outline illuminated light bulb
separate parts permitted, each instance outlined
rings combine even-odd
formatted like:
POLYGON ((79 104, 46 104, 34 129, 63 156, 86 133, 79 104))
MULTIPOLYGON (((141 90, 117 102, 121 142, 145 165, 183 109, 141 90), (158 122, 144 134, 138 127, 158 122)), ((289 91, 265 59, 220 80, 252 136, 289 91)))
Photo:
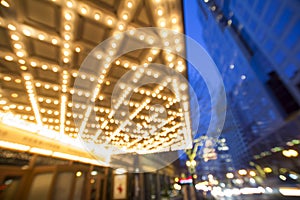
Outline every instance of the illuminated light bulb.
POLYGON ((145 38, 145 36, 144 35, 140 35, 139 38, 140 40, 144 40, 145 38))
POLYGON ((150 62, 153 60, 152 57, 148 57, 147 61, 148 60, 150 62))
POLYGON ((173 59, 173 56, 172 55, 168 55, 167 58, 167 59, 170 63, 173 59))
POLYGON ((69 56, 70 54, 70 52, 66 50, 63 51, 64 56, 69 56))
POLYGON ((120 61, 118 60, 114 63, 116 63, 116 65, 120 65, 120 61))
POLYGON ((15 54, 19 57, 24 57, 24 52, 20 51, 19 51, 15 54))
POLYGON ((124 25, 122 24, 121 23, 118 27, 119 30, 123 30, 124 29, 124 25))
POLYGON ((21 80, 19 79, 15 79, 16 84, 17 83, 21 83, 21 80))
POLYGON ((21 64, 25 64, 25 60, 21 59, 17 61, 21 64))
POLYGON ((128 3, 127 1, 127 6, 128 8, 132 8, 133 5, 131 1, 129 1, 128 3))
POLYGON ((73 7, 73 3, 71 1, 67 1, 67 5, 66 3, 67 7, 72 8, 73 7))
POLYGON ((18 36, 14 34, 12 34, 11 37, 12 40, 17 41, 19 40, 19 36, 18 36))
POLYGON ((23 65, 19 67, 21 68, 20 69, 24 71, 27 70, 27 67, 23 65))
POLYGON ((185 66, 183 65, 178 65, 177 68, 178 73, 179 72, 183 72, 185 70, 185 66))
POLYGON ((68 49, 69 47, 70 49, 70 44, 66 43, 64 43, 64 48, 68 49))
POLYGON ((64 27, 64 28, 66 31, 70 31, 71 30, 71 26, 68 24, 67 23, 64 27))
POLYGON ((65 19, 69 21, 72 19, 72 15, 68 12, 66 13, 65 14, 65 19))
POLYGON ((173 24, 177 23, 177 18, 175 17, 173 17, 171 21, 173 24))
POLYGON ((124 67, 127 68, 129 67, 129 63, 125 62, 127 63, 124 63, 124 67))
POLYGON ((96 20, 100 20, 101 15, 99 13, 95 13, 94 18, 96 20))
POLYGON ((64 63, 68 63, 69 61, 69 59, 68 58, 64 58, 63 61, 64 63))
POLYGON ((16 27, 14 25, 10 24, 8 24, 8 29, 14 31, 16 30, 16 27))
POLYGON ((122 20, 127 20, 128 18, 128 14, 123 14, 122 18, 124 19, 122 20))
POLYGON ((58 68, 57 67, 53 67, 52 70, 54 72, 58 72, 58 68))
POLYGON ((81 48, 80 47, 76 47, 75 50, 78 54, 81 50, 81 48))
POLYGON ((10 6, 10 4, 5 0, 1 0, 1 5, 2 5, 7 8, 11 7, 10 6))
POLYGON ((159 25, 161 27, 165 27, 166 25, 166 24, 165 20, 160 20, 159 25))
POLYGON ((45 65, 43 65, 40 67, 44 70, 48 69, 48 66, 44 64, 45 65))
POLYGON ((164 15, 163 14, 163 10, 160 8, 159 10, 158 8, 157 14, 160 16, 164 15))
POLYGON ((3 58, 8 61, 13 61, 13 57, 8 55, 3 58))
POLYGON ((57 39, 53 38, 51 42, 52 42, 52 44, 56 45, 58 43, 57 39))
POLYGON ((109 86, 110 85, 110 81, 106 81, 105 84, 109 86))
POLYGON ((38 64, 34 61, 33 61, 29 64, 33 67, 36 67, 37 65, 38 64))
POLYGON ((42 34, 39 34, 38 37, 39 40, 44 40, 45 38, 46 37, 42 34))
POLYGON ((108 25, 112 25, 113 22, 111 18, 109 18, 108 20, 107 18, 107 23, 108 25))
POLYGON ((7 76, 6 75, 3 79, 6 81, 11 81, 11 77, 7 76))
POLYGON ((87 14, 87 8, 86 7, 82 7, 81 10, 82 15, 83 14, 87 14))
POLYGON ((69 34, 65 34, 64 39, 68 41, 72 38, 71 37, 69 34))
POLYGON ((246 76, 245 75, 241 75, 241 79, 244 80, 246 79, 246 76))

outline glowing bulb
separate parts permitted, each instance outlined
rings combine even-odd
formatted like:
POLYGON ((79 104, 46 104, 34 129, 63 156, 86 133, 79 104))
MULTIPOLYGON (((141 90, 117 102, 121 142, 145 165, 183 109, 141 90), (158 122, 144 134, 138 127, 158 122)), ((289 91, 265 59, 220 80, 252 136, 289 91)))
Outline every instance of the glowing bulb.
POLYGON ((12 30, 13 31, 17 30, 16 29, 16 27, 14 25, 10 24, 8 24, 8 29, 12 30))
POLYGON ((66 13, 65 14, 65 19, 69 21, 73 18, 72 17, 70 13, 68 12, 66 13))
POLYGON ((71 37, 69 34, 65 34, 64 38, 66 38, 64 39, 68 41, 72 38, 71 37))
POLYGON ((84 7, 81 8, 81 13, 83 14, 87 14, 87 9, 84 7))
POLYGON ((99 20, 100 18, 100 14, 96 13, 94 16, 94 18, 95 20, 99 20))
POLYGON ((56 45, 58 43, 57 39, 53 38, 52 40, 52 44, 56 45))
POLYGON ((157 14, 160 16, 164 15, 163 14, 163 10, 162 9, 158 9, 157 14))
POLYGON ((122 20, 127 20, 128 19, 128 15, 127 14, 123 14, 122 18, 124 19, 122 20))
POLYGON ((64 28, 66 31, 70 31, 71 30, 71 26, 68 24, 67 23, 64 27, 64 28))
POLYGON ((8 55, 4 57, 6 59, 4 60, 11 61, 13 60, 13 57, 8 55))
POLYGON ((127 4, 127 6, 128 8, 132 8, 133 5, 131 1, 130 0, 127 4))
POLYGON ((46 37, 42 34, 39 34, 38 37, 39 40, 44 40, 45 38, 46 37))
POLYGON ((14 34, 12 34, 11 37, 12 40, 17 41, 19 40, 19 36, 18 36, 14 34))
POLYGON ((72 8, 73 7, 73 3, 71 1, 67 1, 67 7, 72 8))
POLYGON ((112 19, 109 18, 107 21, 108 26, 109 25, 112 25, 113 22, 112 19))
POLYGON ((166 24, 165 20, 161 20, 159 23, 160 27, 165 27, 166 25, 166 24))
POLYGON ((119 30, 123 30, 124 29, 124 25, 122 24, 121 24, 118 26, 119 30))
POLYGON ((177 18, 175 17, 173 17, 171 21, 174 25, 177 21, 177 18))
POLYGON ((10 6, 8 2, 4 0, 1 0, 1 5, 3 5, 5 7, 9 8, 10 6))
POLYGON ((19 51, 15 54, 19 57, 23 57, 24 56, 24 52, 20 51, 19 51))
POLYGON ((69 61, 69 59, 68 58, 64 58, 63 61, 64 63, 68 63, 69 61))
POLYGON ((80 47, 76 47, 75 50, 78 54, 81 50, 80 47))

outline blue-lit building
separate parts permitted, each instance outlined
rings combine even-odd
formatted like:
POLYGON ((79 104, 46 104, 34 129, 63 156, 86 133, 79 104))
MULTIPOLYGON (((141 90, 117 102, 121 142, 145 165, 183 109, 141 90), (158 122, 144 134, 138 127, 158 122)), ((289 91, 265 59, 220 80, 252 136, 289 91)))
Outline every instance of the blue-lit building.
MULTIPOLYGON (((198 0, 198 18, 202 27, 197 33, 202 36, 201 41, 216 64, 222 76, 226 89, 228 104, 227 118, 222 136, 227 138, 232 156, 237 168, 246 164, 251 160, 253 155, 269 150, 276 145, 284 145, 289 140, 299 137, 298 117, 300 101, 300 77, 299 73, 300 63, 300 39, 300 15, 298 11, 300 7, 300 2, 295 0, 288 1, 272 0, 263 1, 259 0, 240 1, 236 0, 198 0), (285 131, 291 129, 295 131, 285 131), (272 140, 267 138, 272 136, 272 140)), ((192 30, 187 29, 187 34, 192 30)), ((191 80, 192 84, 197 81, 191 80)), ((193 76, 191 72, 189 77, 193 76)))

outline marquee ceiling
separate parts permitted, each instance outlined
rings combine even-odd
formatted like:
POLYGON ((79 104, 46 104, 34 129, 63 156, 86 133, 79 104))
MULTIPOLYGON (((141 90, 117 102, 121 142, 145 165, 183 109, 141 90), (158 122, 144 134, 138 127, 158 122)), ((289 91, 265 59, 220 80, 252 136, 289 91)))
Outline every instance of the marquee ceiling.
MULTIPOLYGON (((112 145, 127 152, 147 153, 180 149, 188 140, 190 133, 188 106, 183 109, 183 101, 188 102, 188 88, 181 85, 180 97, 171 90, 172 77, 159 77, 164 75, 147 69, 150 63, 161 63, 167 68, 175 70, 185 76, 186 72, 185 60, 174 54, 155 48, 150 48, 132 51, 114 59, 112 55, 127 45, 129 40, 133 38, 142 44, 151 42, 147 35, 140 34, 136 29, 143 27, 153 27, 166 28, 179 32, 183 32, 183 23, 181 1, 177 0, 88 0, 84 1, 66 0, 17 0, 13 1, 1 0, 0 19, 0 107, 2 123, 11 121, 10 125, 22 128, 29 125, 41 127, 45 130, 51 130, 40 134, 60 140, 68 138, 72 141, 79 137, 84 141, 90 143, 112 145), (130 70, 134 76, 139 73, 140 78, 151 77, 154 81, 160 79, 162 84, 148 84, 132 89, 132 95, 128 101, 122 100, 121 95, 118 100, 129 109, 130 121, 134 122, 137 127, 130 127, 124 124, 124 120, 117 119, 112 113, 116 113, 112 105, 112 94, 115 88, 120 86, 116 83, 130 70), (111 49, 104 49, 101 53, 93 55, 96 59, 111 61, 99 75, 92 72, 80 71, 80 67, 93 48, 106 39, 126 31, 130 31, 126 37, 121 37, 117 43, 111 43, 111 49), (88 120, 91 116, 87 110, 89 106, 80 97, 91 100, 94 94, 93 120, 88 120), (75 87, 75 82, 79 79, 86 82, 80 87, 75 87), (93 85, 95 82, 99 90, 95 94, 93 85), (158 114, 154 118, 149 115, 150 111, 158 114), (163 112, 166 117, 159 117, 163 112)), ((179 36, 170 42, 175 42, 175 50, 184 55, 184 40, 179 36)), ((125 81, 122 90, 128 89, 129 84, 125 81)), ((166 41, 165 46, 170 45, 166 41)))

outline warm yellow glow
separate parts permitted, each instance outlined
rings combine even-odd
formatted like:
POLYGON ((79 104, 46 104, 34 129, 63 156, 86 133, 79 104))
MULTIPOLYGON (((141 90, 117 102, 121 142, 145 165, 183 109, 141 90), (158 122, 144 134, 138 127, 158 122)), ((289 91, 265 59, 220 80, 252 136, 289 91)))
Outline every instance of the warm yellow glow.
POLYGON ((20 69, 24 71, 27 70, 27 67, 23 65, 19 67, 21 68, 20 69))
POLYGON ((243 169, 239 170, 238 171, 239 175, 243 175, 241 176, 247 175, 247 170, 243 169))
POLYGON ((28 151, 30 148, 30 146, 20 144, 4 141, 0 140, 0 147, 11 149, 16 150, 24 151, 28 151))
POLYGON ((161 16, 163 15, 163 11, 160 7, 157 11, 157 13, 160 17, 161 16))
POLYGON ((17 93, 13 93, 12 92, 11 97, 16 98, 18 97, 18 94, 17 93))
POLYGON ((71 26, 68 24, 67 23, 64 27, 64 28, 66 31, 70 31, 71 30, 71 26))
POLYGON ((24 52, 20 51, 19 51, 15 54, 19 57, 24 57, 24 52))
POLYGON ((86 7, 82 7, 81 10, 82 15, 83 14, 87 14, 87 8, 86 7))
POLYGON ((166 23, 164 19, 161 19, 159 23, 160 28, 161 27, 165 27, 166 25, 166 23))
POLYGON ((11 37, 12 40, 17 41, 19 40, 19 36, 18 36, 14 34, 12 34, 11 37))
POLYGON ((256 176, 256 172, 254 171, 250 171, 249 174, 250 176, 255 177, 256 176))
POLYGON ((75 50, 78 54, 81 50, 81 48, 80 47, 76 47, 75 50))
POLYGON ((124 29, 124 25, 122 24, 121 23, 118 27, 119 30, 123 30, 124 29))
POLYGON ((290 150, 283 150, 282 153, 284 156, 289 158, 292 157, 297 157, 298 155, 298 151, 297 151, 293 149, 288 149, 290 150))
POLYGON ((123 14, 122 18, 123 20, 127 20, 128 18, 128 14, 123 14))
POLYGON ((21 47, 23 46, 19 43, 15 43, 14 46, 14 48, 19 49, 23 48, 21 47))
POLYGON ((234 178, 234 174, 232 173, 227 173, 226 176, 229 180, 230 179, 234 178))
POLYGON ((16 27, 14 25, 10 24, 8 24, 8 29, 14 31, 16 30, 16 27))
POLYGON ((77 171, 76 174, 77 177, 79 177, 83 174, 82 173, 81 171, 77 171))
POLYGON ((127 3, 127 7, 130 8, 132 8, 133 5, 131 1, 128 1, 127 3))
POLYGON ((100 20, 100 16, 101 17, 99 13, 95 13, 94 18, 96 20, 100 20))
POLYGON ((10 4, 5 0, 1 0, 1 5, 3 5, 5 7, 9 8, 10 6, 10 4))
POLYGON ((113 22, 112 19, 108 18, 110 19, 107 19, 107 23, 108 25, 112 25, 113 22))
POLYGON ((44 40, 45 38, 46 37, 42 34, 39 34, 38 37, 39 40, 44 40))
POLYGON ((13 60, 13 57, 8 55, 4 57, 6 59, 4 60, 11 61, 13 60))
POLYGON ((173 17, 171 21, 173 24, 177 23, 177 18, 175 17, 173 17))
POLYGON ((72 15, 68 12, 66 12, 65 15, 65 19, 69 21, 72 19, 72 15))
POLYGON ((292 196, 297 197, 295 196, 300 196, 300 189, 295 187, 281 187, 280 186, 279 191, 283 196, 292 196))
POLYGON ((63 61, 64 63, 68 63, 69 62, 69 58, 64 58, 63 61))
POLYGON ((67 7, 72 8, 73 7, 73 3, 71 1, 67 1, 67 7))
POLYGON ((53 38, 52 40, 52 44, 56 45, 58 43, 57 39, 53 38))
POLYGON ((50 150, 43 149, 35 147, 32 147, 29 151, 29 152, 38 154, 47 155, 51 155, 53 152, 50 150))

